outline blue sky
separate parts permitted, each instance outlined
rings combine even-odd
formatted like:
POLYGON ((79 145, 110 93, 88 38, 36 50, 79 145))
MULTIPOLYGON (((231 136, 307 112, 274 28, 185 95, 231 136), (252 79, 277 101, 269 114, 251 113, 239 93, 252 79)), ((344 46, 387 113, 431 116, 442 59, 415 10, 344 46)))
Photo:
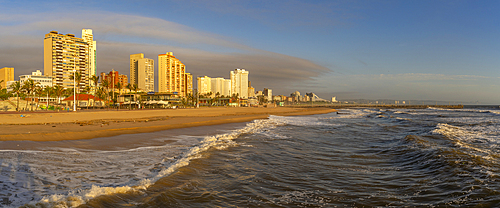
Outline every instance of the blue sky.
POLYGON ((43 69, 43 36, 51 30, 75 34, 80 37, 82 28, 92 28, 98 47, 98 72, 109 72, 112 68, 129 75, 128 62, 130 53, 143 53, 149 58, 157 59, 158 54, 172 51, 195 76, 220 76, 228 78, 230 69, 244 68, 250 71, 250 79, 255 89, 271 88, 275 94, 288 95, 298 89, 301 93, 314 92, 325 98, 351 99, 355 98, 378 99, 464 101, 478 101, 485 104, 500 104, 500 1, 427 1, 423 0, 409 1, 301 1, 297 0, 283 1, 196 0, 178 1, 88 1, 75 3, 66 1, 0 1, 0 39, 0 66, 15 66, 16 75, 26 74, 37 69, 43 69))

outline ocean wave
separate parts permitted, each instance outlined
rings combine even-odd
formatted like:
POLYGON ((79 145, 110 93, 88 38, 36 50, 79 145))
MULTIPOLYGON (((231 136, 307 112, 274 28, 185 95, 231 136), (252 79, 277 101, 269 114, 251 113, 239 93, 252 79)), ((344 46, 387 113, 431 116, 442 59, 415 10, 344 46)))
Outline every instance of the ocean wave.
MULTIPOLYGON (((124 184, 113 187, 108 186, 104 183, 93 184, 88 188, 75 188, 67 187, 73 191, 69 191, 65 194, 54 194, 46 195, 37 202, 33 202, 24 201, 35 198, 28 193, 22 198, 16 198, 12 195, 9 200, 11 204, 7 207, 16 207, 25 204, 30 207, 74 207, 82 205, 90 200, 100 196, 121 193, 143 192, 157 181, 162 178, 171 174, 180 168, 189 165, 190 161, 200 157, 201 153, 213 148, 218 149, 224 149, 237 144, 233 140, 243 134, 251 134, 260 132, 267 128, 282 124, 280 121, 285 119, 269 118, 271 119, 256 120, 248 124, 243 128, 226 133, 217 135, 204 137, 202 141, 188 149, 178 156, 173 157, 167 157, 160 162, 164 163, 164 167, 157 167, 150 170, 128 170, 133 172, 138 171, 143 173, 139 175, 147 175, 147 171, 151 176, 124 184)), ((164 146, 160 147, 142 147, 128 150, 112 151, 101 151, 100 154, 110 154, 115 155, 128 154, 134 151, 140 152, 153 150, 158 151, 165 151, 164 146)), ((63 151, 59 150, 50 154, 58 154, 59 157, 64 157, 64 154, 96 154, 96 152, 82 152, 66 149, 63 151)), ((35 154, 49 154, 45 151, 36 151, 35 154)), ((10 151, 9 153, 18 154, 24 151, 10 151)), ((57 168, 51 171, 59 171, 68 172, 57 168)), ((46 180, 58 181, 55 178, 46 180)), ((100 161, 105 164, 108 161, 100 161)), ((25 151, 26 152, 33 153, 33 151, 25 151)), ((107 176, 112 178, 117 176, 107 176)), ((13 186, 12 189, 17 189, 13 186)))

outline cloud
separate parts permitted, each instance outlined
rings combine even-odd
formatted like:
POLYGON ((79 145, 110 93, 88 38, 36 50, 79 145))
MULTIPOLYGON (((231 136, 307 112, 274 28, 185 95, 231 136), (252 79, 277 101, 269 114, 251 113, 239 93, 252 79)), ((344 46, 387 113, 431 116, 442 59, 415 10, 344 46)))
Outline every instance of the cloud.
MULTIPOLYGON (((498 103, 500 95, 498 88, 499 78, 473 75, 457 75, 435 74, 413 73, 407 73, 405 74, 373 74, 351 75, 343 75, 331 74, 319 77, 314 80, 316 84, 326 86, 322 89, 319 87, 317 93, 325 97, 336 96, 340 99, 352 99, 356 98, 375 99, 407 99, 418 100, 429 99, 447 101, 474 101, 478 100, 484 103, 498 103), (347 94, 343 92, 360 92, 358 93, 347 94)), ((310 83, 308 81, 303 84, 310 83)), ((306 86, 302 84, 300 87, 306 86)))
POLYGON ((331 70, 305 59, 258 49, 239 43, 231 38, 197 30, 183 25, 161 19, 132 15, 127 15, 105 12, 98 13, 74 11, 83 15, 72 15, 65 13, 36 13, 28 15, 16 15, 0 14, 0 64, 7 66, 14 66, 16 77, 22 74, 27 74, 37 69, 43 69, 43 41, 44 35, 53 30, 63 33, 72 33, 80 37, 82 28, 92 28, 97 45, 97 72, 107 72, 113 69, 124 74, 129 74, 129 54, 143 53, 149 58, 157 60, 157 55, 172 51, 186 65, 187 71, 193 73, 196 77, 201 75, 229 77, 229 71, 239 68, 244 68, 250 71, 250 78, 252 85, 258 89, 265 88, 272 88, 277 93, 288 93, 289 89, 298 83, 320 75, 331 70))

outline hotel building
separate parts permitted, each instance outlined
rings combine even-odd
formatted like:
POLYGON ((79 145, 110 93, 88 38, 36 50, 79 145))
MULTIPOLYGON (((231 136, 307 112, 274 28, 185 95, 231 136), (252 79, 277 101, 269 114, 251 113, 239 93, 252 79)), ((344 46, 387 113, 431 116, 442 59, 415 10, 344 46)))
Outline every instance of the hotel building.
POLYGON ((82 89, 89 86, 90 71, 89 64, 90 60, 89 51, 89 46, 88 42, 81 38, 77 38, 72 34, 65 34, 67 35, 60 34, 56 31, 52 31, 45 35, 44 44, 44 74, 53 78, 53 85, 63 86, 65 88, 73 88, 74 83, 70 77, 75 74, 74 69, 81 74, 81 78, 80 83, 77 83, 77 88, 82 89))
POLYGON ((231 86, 231 95, 234 94, 238 94, 238 97, 242 99, 248 99, 248 78, 249 72, 244 69, 234 69, 236 70, 230 72, 231 86))
POLYGON ((0 69, 0 81, 4 80, 0 84, 1 88, 7 88, 8 85, 7 82, 12 81, 14 81, 14 68, 12 67, 4 67, 0 69))
POLYGON ((144 54, 140 53, 138 54, 134 54, 130 55, 130 83, 137 85, 139 89, 145 92, 155 92, 154 85, 154 60, 152 59, 144 58, 144 54))
POLYGON ((178 95, 182 97, 186 96, 185 75, 185 65, 178 59, 173 55, 173 52, 167 52, 166 54, 162 54, 158 55, 158 83, 159 89, 157 90, 161 93, 173 93, 178 95))

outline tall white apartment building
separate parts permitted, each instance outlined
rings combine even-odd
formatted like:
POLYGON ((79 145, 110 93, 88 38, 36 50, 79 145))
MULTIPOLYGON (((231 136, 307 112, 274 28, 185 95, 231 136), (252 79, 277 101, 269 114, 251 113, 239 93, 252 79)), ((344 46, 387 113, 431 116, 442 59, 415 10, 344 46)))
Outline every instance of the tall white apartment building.
POLYGON ((220 96, 231 96, 231 92, 230 94, 231 88, 231 80, 218 77, 219 78, 212 78, 211 81, 211 90, 214 94, 219 93, 220 96))
MULTIPOLYGON (((93 38, 92 29, 82 29, 82 39, 86 42, 88 43, 88 54, 89 58, 88 58, 89 78, 91 78, 93 76, 98 76, 96 70, 96 41, 93 41, 93 38)), ((90 85, 94 87, 95 87, 93 82, 90 82, 90 85)))
POLYGON ((248 99, 248 78, 249 72, 244 69, 234 69, 236 70, 230 72, 231 86, 231 95, 234 94, 238 94, 238 97, 244 99, 248 99))

